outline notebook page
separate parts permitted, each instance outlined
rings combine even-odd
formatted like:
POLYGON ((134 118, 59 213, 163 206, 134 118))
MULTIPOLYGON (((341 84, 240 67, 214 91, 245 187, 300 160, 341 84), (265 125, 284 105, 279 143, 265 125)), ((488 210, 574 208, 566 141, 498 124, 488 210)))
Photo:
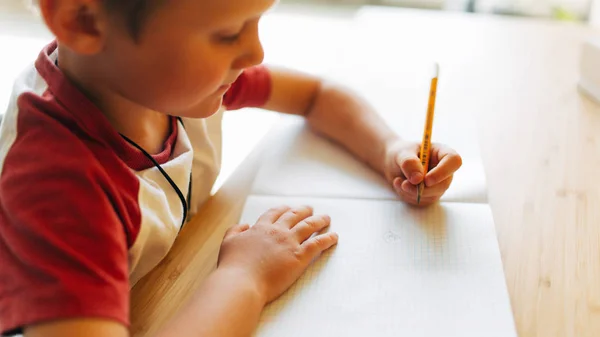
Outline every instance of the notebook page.
POLYGON ((488 206, 480 204, 444 203, 423 209, 414 208, 399 202, 346 199, 290 198, 285 197, 251 196, 246 203, 241 222, 254 223, 258 216, 271 207, 283 204, 294 206, 305 204, 312 205, 317 213, 326 213, 332 217, 331 229, 339 233, 339 243, 309 267, 305 274, 281 297, 266 307, 256 334, 261 337, 280 336, 296 337, 305 336, 352 336, 475 337, 512 337, 516 335, 491 213, 488 206))
MULTIPOLYGON (((395 200, 397 197, 389 183, 380 175, 337 145, 311 132, 301 120, 291 118, 285 120, 277 126, 279 130, 271 148, 263 154, 263 164, 259 170, 252 190, 253 194, 270 195, 381 199, 395 200)), ((452 185, 443 197, 443 201, 454 202, 487 203, 487 194, 485 173, 479 158, 463 158, 463 166, 456 172, 452 185)))

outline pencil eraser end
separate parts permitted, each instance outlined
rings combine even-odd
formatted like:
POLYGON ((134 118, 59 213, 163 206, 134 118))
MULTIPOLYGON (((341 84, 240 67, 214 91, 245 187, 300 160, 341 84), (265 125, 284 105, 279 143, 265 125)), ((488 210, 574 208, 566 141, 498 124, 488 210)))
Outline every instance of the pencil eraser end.
POLYGON ((433 74, 433 78, 438 78, 439 76, 439 65, 436 61, 434 64, 433 74))

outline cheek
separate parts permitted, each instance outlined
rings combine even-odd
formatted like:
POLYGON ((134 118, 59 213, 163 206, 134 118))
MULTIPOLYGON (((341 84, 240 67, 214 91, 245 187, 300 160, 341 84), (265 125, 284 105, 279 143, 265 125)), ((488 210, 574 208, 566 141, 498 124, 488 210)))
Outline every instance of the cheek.
POLYGON ((173 113, 195 110, 200 106, 206 106, 202 110, 216 110, 220 105, 220 96, 214 94, 227 76, 231 66, 226 55, 220 57, 212 51, 200 48, 183 48, 175 42, 149 51, 143 49, 133 50, 128 53, 121 53, 115 57, 117 61, 111 63, 120 65, 112 69, 111 81, 116 90, 127 99, 145 107, 158 111, 173 113))
POLYGON ((230 70, 230 65, 217 58, 207 58, 205 54, 199 53, 183 53, 179 55, 164 55, 160 57, 161 61, 154 70, 153 81, 147 85, 152 86, 148 91, 153 93, 152 95, 159 105, 164 109, 175 111, 185 109, 198 104, 202 101, 213 96, 226 78, 230 70))

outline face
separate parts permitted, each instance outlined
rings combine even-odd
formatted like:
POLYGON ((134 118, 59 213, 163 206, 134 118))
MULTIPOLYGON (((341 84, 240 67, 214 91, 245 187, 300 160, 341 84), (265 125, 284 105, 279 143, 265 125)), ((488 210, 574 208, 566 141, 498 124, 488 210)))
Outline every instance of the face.
POLYGON ((146 18, 135 41, 122 18, 109 17, 102 50, 93 56, 94 66, 98 68, 103 84, 112 91, 133 103, 153 110, 184 117, 201 118, 210 116, 220 108, 223 96, 244 69, 261 63, 264 55, 259 38, 258 27, 260 16, 274 4, 274 0, 180 0, 164 2, 146 18))

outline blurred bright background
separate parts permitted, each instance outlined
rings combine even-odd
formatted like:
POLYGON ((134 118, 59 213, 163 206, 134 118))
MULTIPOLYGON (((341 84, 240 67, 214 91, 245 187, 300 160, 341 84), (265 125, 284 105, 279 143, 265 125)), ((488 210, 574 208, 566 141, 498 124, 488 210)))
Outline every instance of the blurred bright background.
POLYGON ((588 0, 283 0, 282 3, 295 3, 329 5, 337 6, 344 5, 366 5, 389 6, 416 8, 439 10, 449 10, 491 14, 542 17, 564 20, 580 20, 584 21, 588 19, 590 12, 592 1, 588 0))

